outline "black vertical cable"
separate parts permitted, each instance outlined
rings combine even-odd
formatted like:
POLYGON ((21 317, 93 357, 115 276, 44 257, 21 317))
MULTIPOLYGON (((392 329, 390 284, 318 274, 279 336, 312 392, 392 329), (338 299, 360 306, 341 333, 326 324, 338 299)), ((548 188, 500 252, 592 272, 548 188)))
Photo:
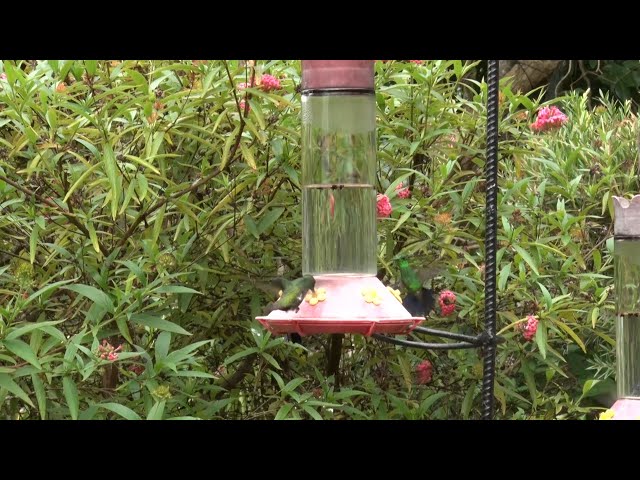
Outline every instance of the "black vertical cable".
MULTIPOLYGON (((488 92, 487 101, 487 156, 485 168, 486 194, 485 268, 485 331, 489 338, 494 339, 496 332, 496 284, 497 220, 498 166, 498 60, 488 60, 487 75, 488 92)), ((496 344, 492 341, 484 347, 482 394, 482 419, 489 420, 493 418, 494 412, 494 389, 496 354, 496 344)))

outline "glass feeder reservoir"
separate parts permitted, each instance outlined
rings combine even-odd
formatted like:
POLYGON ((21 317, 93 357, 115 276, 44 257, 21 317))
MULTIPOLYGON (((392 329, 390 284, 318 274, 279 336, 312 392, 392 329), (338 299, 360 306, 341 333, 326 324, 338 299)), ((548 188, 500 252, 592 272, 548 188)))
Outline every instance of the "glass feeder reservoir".
POLYGON ((275 311, 257 320, 274 333, 298 333, 302 335, 321 333, 406 333, 423 321, 424 317, 414 317, 404 308, 397 292, 385 287, 377 278, 376 188, 376 107, 374 89, 374 60, 302 60, 302 196, 303 215, 302 238, 302 274, 315 276, 315 291, 309 292, 297 311, 275 311))
POLYGON ((614 255, 616 306, 617 313, 616 326, 617 372, 617 382, 618 398, 632 398, 640 400, 640 196, 635 196, 631 201, 621 198, 614 197, 615 218, 614 227, 614 255))

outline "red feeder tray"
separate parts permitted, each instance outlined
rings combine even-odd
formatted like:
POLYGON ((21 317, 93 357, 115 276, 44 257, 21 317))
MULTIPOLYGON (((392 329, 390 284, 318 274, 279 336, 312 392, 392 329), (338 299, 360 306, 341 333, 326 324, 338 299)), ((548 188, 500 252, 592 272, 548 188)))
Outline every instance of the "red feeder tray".
POLYGON ((298 312, 276 310, 265 316, 257 317, 258 321, 270 331, 275 334, 297 333, 301 335, 347 333, 361 334, 368 336, 374 333, 399 334, 406 334, 424 321, 424 317, 413 317, 391 291, 375 276, 316 276, 315 294, 309 293, 300 306, 298 312))
POLYGON ((640 420, 640 398, 632 399, 630 398, 618 399, 611 409, 615 412, 613 419, 618 420, 640 420))

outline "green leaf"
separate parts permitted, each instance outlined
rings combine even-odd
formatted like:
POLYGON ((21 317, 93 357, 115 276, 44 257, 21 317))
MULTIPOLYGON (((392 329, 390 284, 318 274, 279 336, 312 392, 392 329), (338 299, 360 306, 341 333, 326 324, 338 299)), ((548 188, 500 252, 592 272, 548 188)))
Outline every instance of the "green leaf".
POLYGON ((538 285, 543 295, 546 305, 549 310, 551 310, 553 303, 551 296, 548 290, 544 285, 539 282, 536 282, 538 285))
POLYGON ((253 219, 254 218, 250 217, 248 214, 243 217, 243 222, 246 228, 246 229, 254 238, 259 239, 260 234, 256 223, 253 219))
POLYGON ((399 229, 410 217, 412 212, 411 211, 407 211, 402 214, 402 215, 398 220, 395 226, 392 230, 391 233, 392 233, 399 229))
POLYGON ((255 158, 252 153, 250 148, 246 147, 242 142, 240 145, 240 149, 242 153, 243 158, 247 161, 247 164, 254 170, 258 169, 257 168, 255 158))
POLYGON ((43 287, 28 297, 23 306, 24 307, 40 296, 43 296, 50 291, 60 286, 75 281, 72 279, 68 280, 65 280, 53 283, 54 284, 47 285, 43 287))
POLYGON ((10 351, 24 360, 25 360, 39 369, 43 369, 37 357, 31 348, 27 343, 23 341, 18 339, 10 340, 5 339, 3 343, 6 348, 10 351))
POLYGON ((540 321, 537 328, 535 338, 538 347, 542 356, 542 357, 546 359, 547 348, 547 330, 545 322, 540 321))
POLYGON ((201 294, 201 293, 193 289, 186 287, 178 285, 165 285, 160 287, 155 290, 156 293, 188 293, 201 294))
POLYGON ((586 354, 586 346, 576 333, 566 324, 560 320, 553 320, 555 324, 567 333, 580 347, 586 354))
POLYGON ((504 291, 507 281, 508 281, 511 269, 511 263, 507 263, 502 269, 500 273, 498 283, 498 287, 499 291, 504 291))
POLYGON ((39 322, 35 323, 31 323, 12 330, 6 335, 5 340, 12 340, 18 338, 23 335, 33 330, 42 329, 42 328, 59 324, 65 321, 64 318, 63 320, 51 321, 39 322))
POLYGON ((30 263, 33 264, 35 260, 39 238, 40 228, 35 224, 31 232, 30 239, 30 263))
POLYGON ((116 403, 103 403, 96 406, 100 407, 113 412, 128 420, 141 420, 141 417, 131 409, 123 405, 116 403))
POLYGON ((109 143, 105 143, 103 157, 105 166, 105 170, 109 183, 111 194, 111 209, 112 219, 115 220, 116 218, 119 205, 120 191, 120 187, 118 179, 118 169, 113 149, 109 143))
POLYGON ((166 203, 160 207, 155 218, 152 234, 153 243, 156 243, 163 228, 164 218, 165 213, 166 209, 166 203))
POLYGON ((274 420, 281 420, 286 419, 288 414, 289 414, 293 407, 293 404, 286 403, 278 411, 275 416, 274 420))
POLYGON ((278 207, 269 210, 261 219, 258 225, 257 229, 260 234, 265 233, 275 222, 282 214, 286 210, 282 207, 278 207))
POLYGON ((231 134, 228 135, 227 139, 223 148, 222 159, 219 168, 222 172, 224 170, 228 162, 231 148, 238 133, 241 125, 238 125, 231 134))
POLYGON ((134 323, 170 332, 185 335, 192 335, 192 334, 180 326, 174 323, 153 315, 144 313, 130 315, 130 320, 134 323))
POLYGON ((89 76, 93 76, 96 74, 97 68, 97 61, 95 60, 85 60, 84 62, 86 71, 89 76))
POLYGON ((241 351, 225 359, 224 364, 225 366, 229 365, 235 361, 239 359, 254 353, 256 353, 260 350, 256 347, 252 347, 241 351))
POLYGON ((190 371, 183 371, 173 372, 168 375, 170 377, 183 377, 204 378, 209 378, 213 379, 218 378, 210 373, 205 372, 189 370, 190 371))
POLYGON ((166 402, 163 400, 153 405, 147 417, 147 420, 161 420, 163 419, 165 404, 166 402))
POLYGON ((24 401, 31 406, 35 408, 34 404, 32 402, 29 397, 19 385, 13 381, 7 373, 0 373, 0 388, 4 388, 24 401))
POLYGON ((534 409, 535 409, 537 402, 536 398, 537 396, 537 389, 534 374, 530 366, 529 362, 523 361, 522 365, 521 370, 525 378, 525 381, 529 390, 529 391, 534 409))
POLYGON ((41 420, 46 420, 47 399, 45 389, 42 381, 37 373, 31 375, 33 387, 35 392, 41 420))
POLYGON ((421 403, 420 408, 423 412, 427 412, 433 404, 442 398, 449 395, 449 393, 447 392, 438 392, 433 394, 428 397, 421 403))
POLYGON ((159 334, 155 342, 155 351, 156 361, 166 357, 168 352, 171 339, 171 333, 164 331, 159 334))
POLYGON ((79 403, 78 392, 77 387, 74 381, 68 376, 63 376, 63 390, 64 394, 70 414, 73 420, 77 420, 78 418, 79 403))
POLYGON ((63 199, 63 203, 67 203, 68 199, 72 195, 74 191, 82 185, 88 176, 102 164, 102 162, 99 162, 86 169, 78 179, 71 187, 63 199))
POLYGON ((517 252, 522 258, 530 267, 535 274, 539 276, 539 273, 535 264, 535 263, 529 253, 527 252, 521 247, 517 245, 513 245, 514 248, 517 252))
POLYGON ((310 405, 306 404, 302 404, 302 409, 310 415, 313 419, 318 420, 323 420, 322 416, 310 405))
POLYGON ((128 325, 126 320, 123 316, 119 316, 116 318, 116 322, 119 331, 128 342, 132 344, 134 343, 131 337, 128 325))
POLYGON ((82 296, 87 297, 100 307, 110 313, 114 313, 115 309, 112 301, 108 295, 102 291, 92 286, 81 284, 66 286, 65 288, 75 292, 82 296))
POLYGON ((100 251, 101 253, 99 243, 95 229, 93 224, 94 223, 89 221, 86 225, 89 233, 90 239, 94 249, 99 255, 100 251))
POLYGON ((464 398, 462 405, 462 415, 464 419, 468 419, 469 417, 475 395, 475 393, 477 382, 474 381, 470 386, 464 398))

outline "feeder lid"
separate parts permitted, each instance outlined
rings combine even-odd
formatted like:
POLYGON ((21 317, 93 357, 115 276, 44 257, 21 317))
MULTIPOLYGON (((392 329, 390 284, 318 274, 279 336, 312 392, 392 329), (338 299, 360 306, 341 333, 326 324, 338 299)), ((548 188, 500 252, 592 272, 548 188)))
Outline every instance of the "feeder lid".
POLYGON ((374 90, 374 60, 302 60, 302 90, 325 89, 361 89, 374 90))
POLYGON ((636 195, 630 200, 621 197, 613 196, 614 214, 614 236, 636 237, 640 237, 640 195, 636 195))
POLYGON ((404 307, 396 295, 375 276, 350 277, 342 276, 314 276, 316 281, 315 293, 309 292, 297 311, 272 311, 268 316, 257 317, 258 321, 274 334, 297 333, 301 335, 344 333, 355 333, 369 336, 374 333, 401 334, 407 333, 424 321, 424 317, 413 317, 404 307))
POLYGON ((640 398, 624 398, 616 401, 612 408, 614 412, 613 420, 640 420, 640 398))

